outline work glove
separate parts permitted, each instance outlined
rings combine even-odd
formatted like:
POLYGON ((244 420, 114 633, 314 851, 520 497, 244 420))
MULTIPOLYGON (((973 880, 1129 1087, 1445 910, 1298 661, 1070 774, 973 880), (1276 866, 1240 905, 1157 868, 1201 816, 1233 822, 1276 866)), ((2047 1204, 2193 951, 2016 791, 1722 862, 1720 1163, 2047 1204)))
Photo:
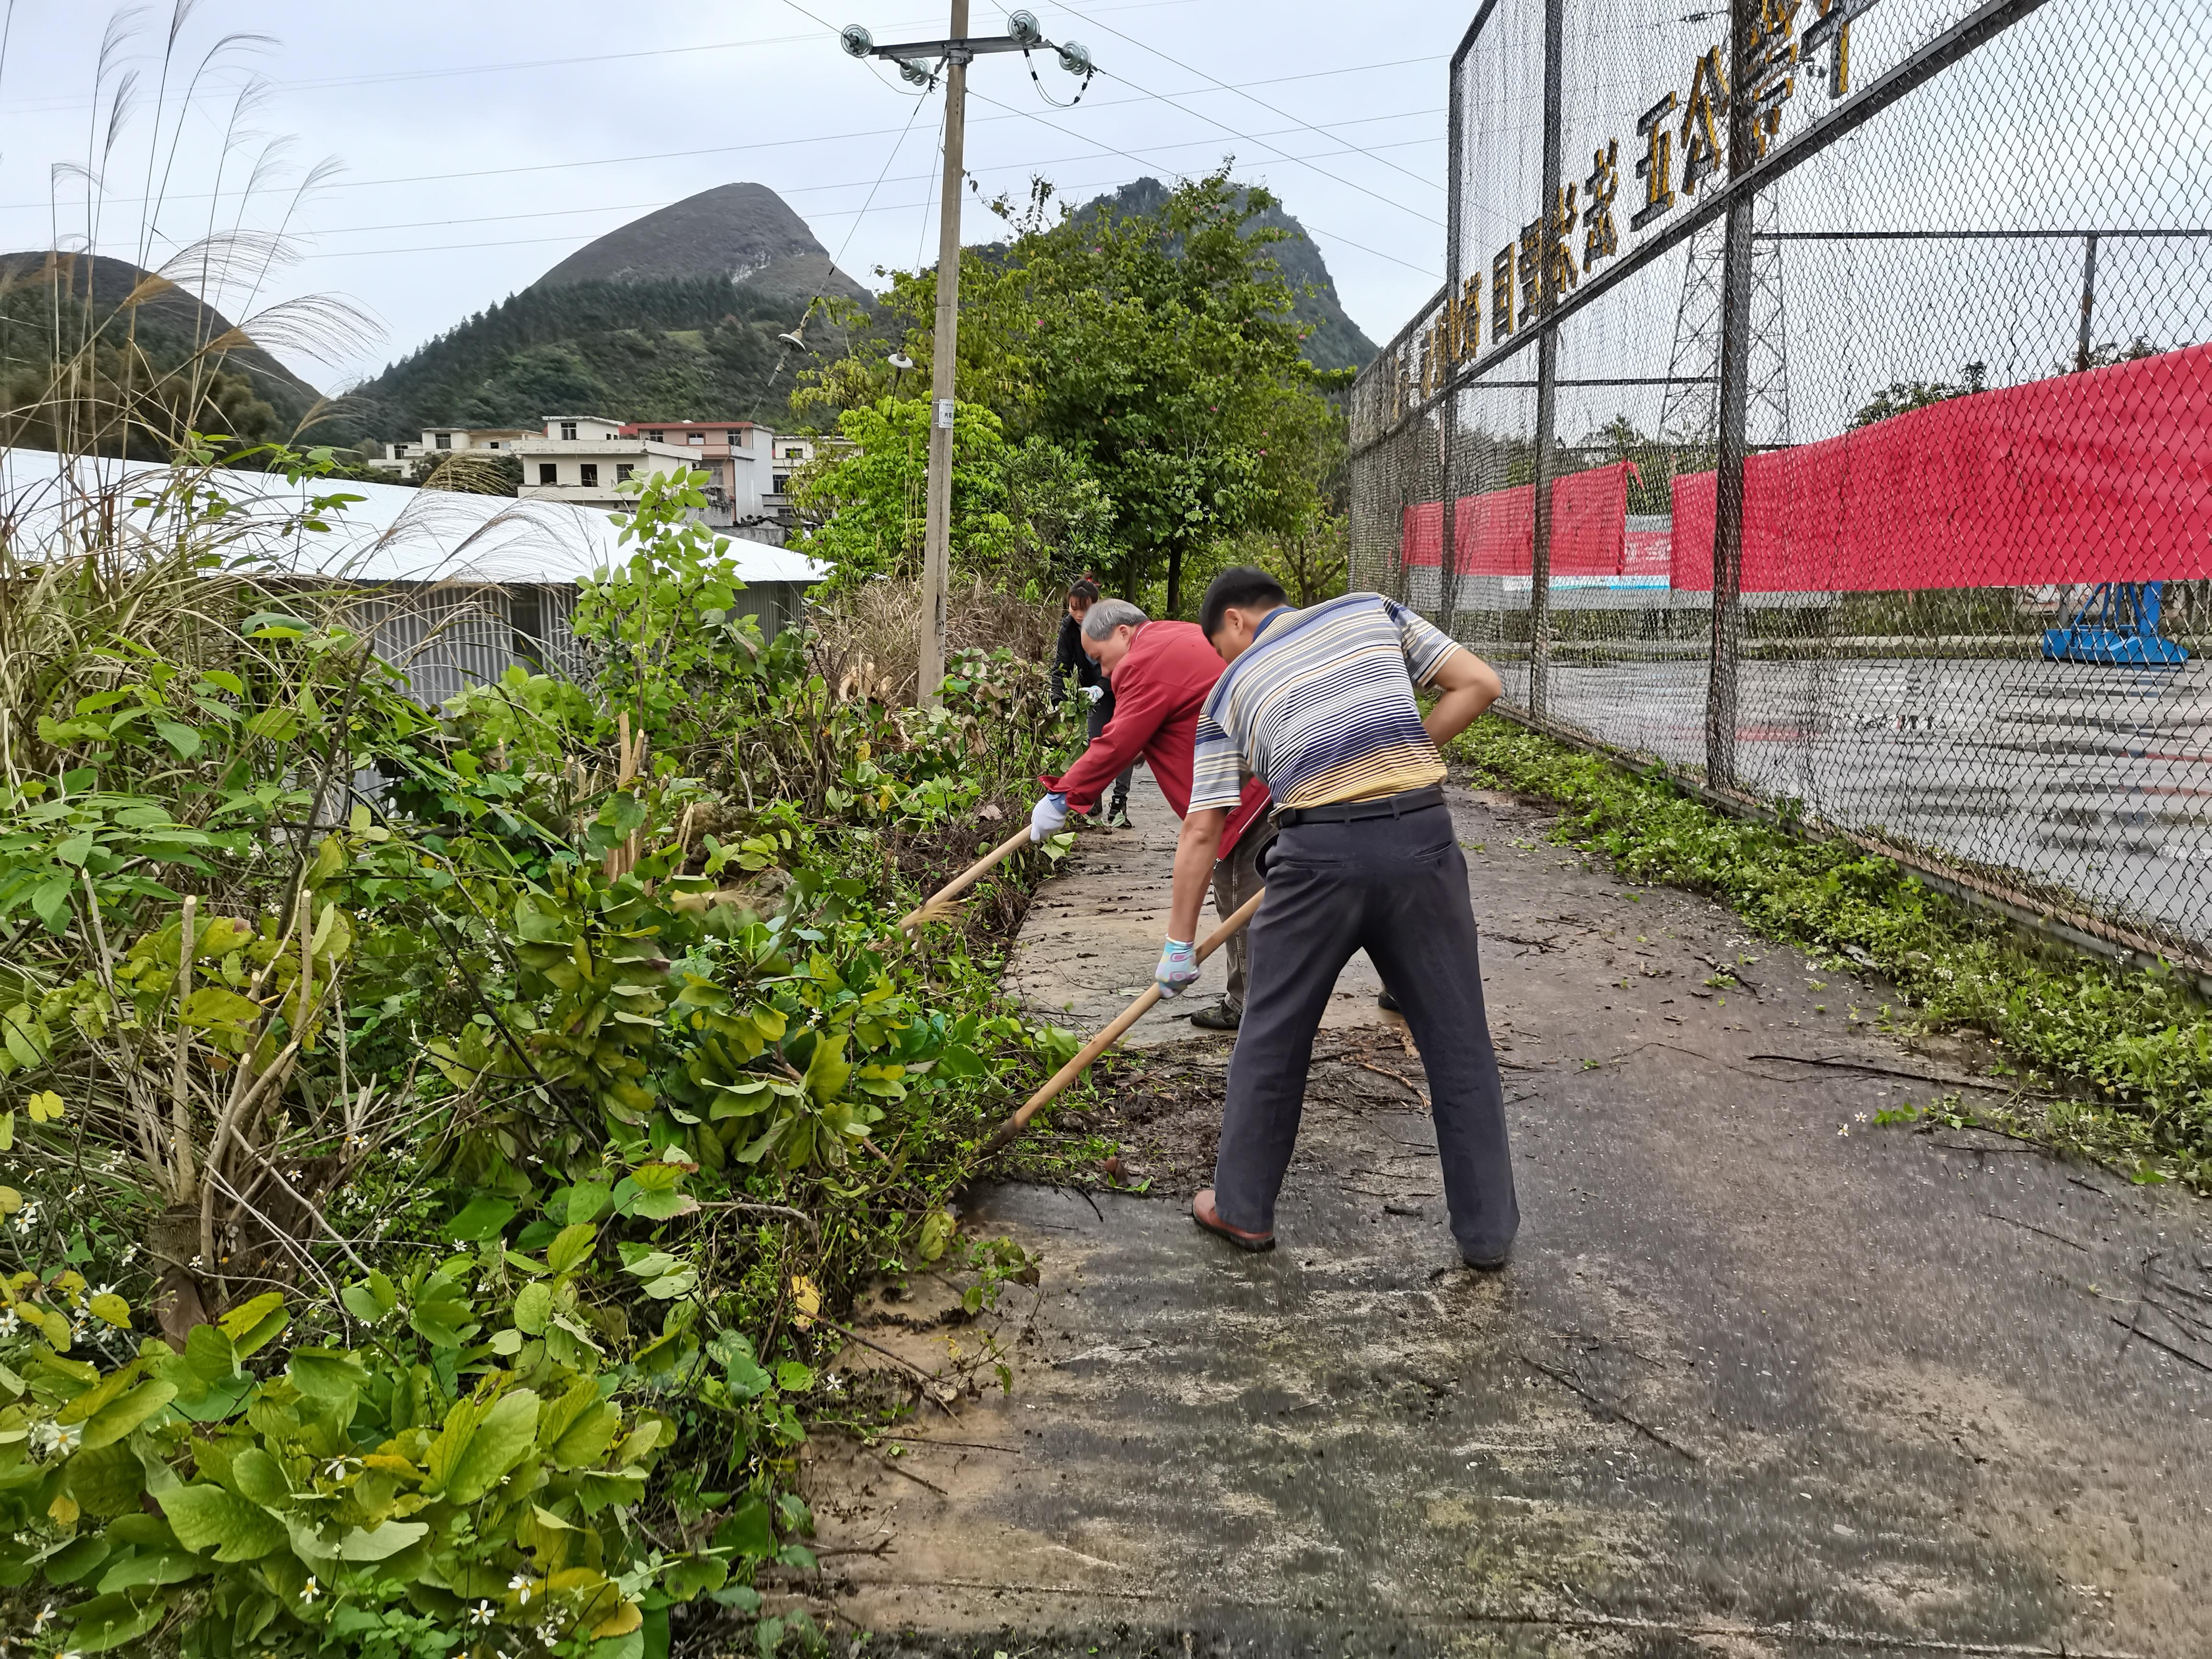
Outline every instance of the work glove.
POLYGON ((1068 817, 1067 796, 1060 793, 1048 793, 1036 805, 1031 813, 1030 830, 1032 843, 1040 843, 1065 829, 1068 817))
POLYGON ((1102 700, 1105 690, 1104 686, 1094 684, 1082 688, 1085 696, 1091 703, 1095 704, 1102 700))
POLYGON ((1163 1000, 1174 999, 1196 980, 1199 974, 1199 966, 1195 957, 1194 942, 1169 939, 1164 941, 1162 955, 1155 970, 1155 981, 1163 1000))

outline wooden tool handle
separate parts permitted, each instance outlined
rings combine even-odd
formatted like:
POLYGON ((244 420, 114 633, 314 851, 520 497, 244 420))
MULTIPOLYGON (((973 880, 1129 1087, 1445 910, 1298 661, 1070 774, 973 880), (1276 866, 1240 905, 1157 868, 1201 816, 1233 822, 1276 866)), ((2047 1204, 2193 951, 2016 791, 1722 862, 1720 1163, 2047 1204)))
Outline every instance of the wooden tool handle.
MULTIPOLYGON (((981 1150, 981 1157, 989 1158, 1020 1135, 1036 1113, 1067 1088, 1162 998, 1157 983, 1146 988, 1127 1009, 1087 1043, 994 1133, 981 1150)), ((1199 945, 1194 958, 1201 963, 1248 926, 1266 896, 1264 888, 1216 927, 1199 945)))
POLYGON ((902 920, 898 926, 902 931, 912 931, 937 907, 958 896, 1020 848, 1031 843, 1030 827, 1025 823, 1015 834, 969 868, 902 920))

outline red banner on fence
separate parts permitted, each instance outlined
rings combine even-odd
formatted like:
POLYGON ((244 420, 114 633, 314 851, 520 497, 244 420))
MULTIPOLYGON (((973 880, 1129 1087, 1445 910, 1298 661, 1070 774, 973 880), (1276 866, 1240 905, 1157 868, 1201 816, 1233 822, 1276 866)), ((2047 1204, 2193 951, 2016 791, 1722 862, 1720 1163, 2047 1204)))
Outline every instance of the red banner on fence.
MULTIPOLYGON (((1616 575, 1623 569, 1627 481, 1634 465, 1622 462, 1559 478, 1553 486, 1552 570, 1555 575, 1616 575)), ((1455 519, 1455 572, 1462 575, 1529 575, 1533 568, 1534 488, 1532 484, 1458 499, 1455 519)), ((1412 504, 1405 509, 1401 539, 1403 563, 1407 566, 1440 567, 1442 544, 1442 503, 1412 504)))
MULTIPOLYGON (((2212 577, 2212 343, 2014 387, 1954 398, 1820 441, 1752 458, 1747 465, 1742 586, 1745 592, 1871 592, 2212 577)), ((1679 590, 1710 590, 1716 476, 1709 471, 1674 480, 1672 586, 1679 590)))

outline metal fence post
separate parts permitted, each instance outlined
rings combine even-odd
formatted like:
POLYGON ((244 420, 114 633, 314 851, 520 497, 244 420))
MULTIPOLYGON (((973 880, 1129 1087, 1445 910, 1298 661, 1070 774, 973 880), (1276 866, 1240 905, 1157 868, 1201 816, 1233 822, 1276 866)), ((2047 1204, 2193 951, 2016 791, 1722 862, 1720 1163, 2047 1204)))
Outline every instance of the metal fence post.
POLYGON ((2093 349, 2092 336, 2100 235, 2091 231, 2085 238, 2082 283, 2079 316, 2075 365, 2076 372, 2086 371, 2090 366, 2093 349))
MULTIPOLYGON (((1741 617, 1740 605, 1745 502, 1746 440, 1751 325, 1753 196, 1748 193, 1732 201, 1724 217, 1712 590, 1712 624, 1706 718, 1706 773, 1711 786, 1735 788, 1741 617)), ((1744 89, 1760 12, 1759 0, 1731 0, 1729 84, 1744 89)), ((1741 94, 1730 99, 1729 169, 1731 179, 1749 170, 1756 160, 1753 100, 1741 94)))
POLYGON ((1456 580, 1455 451, 1456 445, 1456 372, 1462 356, 1462 331, 1466 324, 1461 307, 1462 277, 1461 191, 1457 185, 1465 155, 1462 83, 1455 61, 1448 96, 1448 177, 1453 183, 1448 190, 1446 275, 1443 307, 1435 337, 1442 343, 1442 383, 1447 388, 1441 411, 1441 542, 1439 564, 1438 626, 1448 637, 1455 635, 1456 580))
POLYGON ((1553 522, 1552 492, 1555 429, 1558 326, 1551 319, 1559 303, 1553 217, 1563 181, 1563 0, 1547 0, 1545 14, 1544 75, 1543 191, 1540 222, 1540 307, 1534 466, 1528 708, 1531 714, 1540 717, 1548 714, 1552 618, 1550 584, 1553 522))

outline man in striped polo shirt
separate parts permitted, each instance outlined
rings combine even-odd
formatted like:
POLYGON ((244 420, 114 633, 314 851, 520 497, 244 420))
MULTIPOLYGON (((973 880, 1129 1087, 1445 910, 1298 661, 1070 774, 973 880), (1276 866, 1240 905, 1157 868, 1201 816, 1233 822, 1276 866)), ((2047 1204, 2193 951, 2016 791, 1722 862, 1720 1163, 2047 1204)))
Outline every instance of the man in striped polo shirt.
POLYGON ((1249 775, 1267 783, 1278 806, 1279 836, 1264 872, 1267 894, 1251 927, 1245 1009, 1229 1075, 1214 1186, 1196 1194, 1193 1215, 1200 1225, 1249 1250, 1273 1247, 1275 1203, 1296 1140, 1314 1035, 1344 963, 1364 946, 1403 1010, 1426 1072, 1453 1233, 1468 1266, 1492 1270, 1505 1265, 1518 1223, 1499 1076, 1487 1029, 1467 868, 1440 787, 1447 774, 1440 750, 1501 695, 1492 668, 1413 612, 1375 593, 1356 593, 1297 611, 1265 571, 1237 566, 1214 579, 1201 605, 1200 625, 1229 667, 1206 701, 1196 727, 1191 804, 1178 844, 1167 944, 1155 976, 1164 995, 1178 994, 1195 975, 1188 959, 1217 841, 1249 775), (1425 718, 1415 701, 1418 686, 1440 694, 1425 718))

